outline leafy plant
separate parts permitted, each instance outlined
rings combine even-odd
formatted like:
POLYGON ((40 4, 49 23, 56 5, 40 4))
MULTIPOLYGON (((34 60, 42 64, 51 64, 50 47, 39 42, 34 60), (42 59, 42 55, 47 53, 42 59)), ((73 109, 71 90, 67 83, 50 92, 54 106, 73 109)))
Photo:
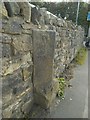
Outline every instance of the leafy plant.
POLYGON ((35 115, 35 112, 32 112, 32 117, 36 116, 35 115))
POLYGON ((59 88, 58 93, 58 97, 62 97, 64 94, 63 89, 66 85, 66 83, 64 79, 65 78, 58 78, 59 82, 59 88))

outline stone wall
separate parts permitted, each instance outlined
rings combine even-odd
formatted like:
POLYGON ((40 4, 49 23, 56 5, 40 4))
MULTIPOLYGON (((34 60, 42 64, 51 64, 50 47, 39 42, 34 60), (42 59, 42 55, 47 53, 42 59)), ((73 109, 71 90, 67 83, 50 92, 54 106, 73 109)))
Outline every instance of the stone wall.
MULTIPOLYGON (((1 30, 2 36, 2 40, 0 40, 0 45, 2 48, 2 56, 0 56, 0 60, 2 60, 2 70, 1 74, 2 78, 2 102, 3 100, 2 109, 2 114, 3 118, 7 118, 14 117, 14 118, 21 117, 24 115, 22 114, 28 113, 34 102, 34 93, 33 89, 35 84, 33 80, 34 68, 34 62, 33 58, 34 54, 33 35, 32 31, 38 29, 39 33, 42 34, 42 31, 47 31, 51 30, 55 32, 55 47, 54 51, 53 70, 53 79, 59 77, 59 76, 63 71, 68 64, 72 61, 81 45, 82 40, 83 42, 84 34, 84 30, 79 26, 75 27, 72 21, 66 21, 61 18, 59 18, 50 13, 45 10, 47 9, 36 8, 36 7, 31 9, 31 8, 28 2, 26 3, 12 3, 8 2, 10 3, 2 3, 2 32, 1 30)), ((57 89, 55 87, 54 97, 57 90, 57 89)), ((47 37, 49 33, 46 32, 47 37)), ((57 87, 58 89, 58 85, 56 85, 57 87)), ((50 100, 47 101, 51 102, 50 100)))
POLYGON ((84 38, 84 31, 82 27, 81 26, 77 26, 77 28, 72 21, 68 21, 61 18, 61 17, 59 18, 51 13, 45 10, 47 9, 44 8, 34 8, 36 7, 32 8, 31 17, 31 19, 32 23, 33 23, 39 26, 39 28, 47 30, 48 28, 48 30, 52 30, 56 32, 56 40, 55 47, 54 64, 54 75, 57 79, 64 70, 66 65, 67 67, 68 65, 73 59, 74 58, 75 58, 77 52, 81 46, 82 42, 84 38), (37 16, 38 14, 38 18, 37 16))
MULTIPOLYGON (((3 100, 2 108, 3 112, 2 116, 6 118, 13 117, 17 118, 18 117, 22 117, 25 112, 27 113, 33 105, 33 92, 32 73, 33 69, 32 52, 32 32, 31 25, 29 25, 29 28, 27 27, 30 22, 30 14, 28 13, 28 18, 24 16, 24 19, 20 12, 19 11, 21 10, 16 10, 12 7, 18 6, 18 4, 16 3, 11 3, 6 4, 5 2, 5 4, 7 7, 8 8, 8 4, 12 8, 10 9, 9 7, 11 13, 9 13, 8 9, 6 10, 4 4, 1 5, 3 6, 1 10, 6 11, 7 14, 2 16, 2 41, 0 41, 0 43, 2 46, 2 74, 1 72, 2 78, 2 102, 3 100), (14 13, 18 12, 19 16, 19 17, 14 13), (26 22, 28 21, 29 23, 26 22)), ((31 11, 30 6, 28 8, 28 4, 26 2, 28 9, 28 12, 26 6, 23 10, 24 12, 26 9, 26 11, 25 16, 26 14, 26 13, 31 11)), ((18 3, 22 6, 25 4, 21 3, 18 3)), ((20 9, 20 7, 17 8, 20 9)))

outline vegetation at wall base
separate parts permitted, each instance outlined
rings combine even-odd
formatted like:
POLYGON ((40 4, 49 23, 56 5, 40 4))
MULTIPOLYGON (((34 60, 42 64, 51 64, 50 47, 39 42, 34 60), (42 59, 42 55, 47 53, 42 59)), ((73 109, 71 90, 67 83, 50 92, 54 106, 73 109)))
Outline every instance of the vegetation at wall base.
POLYGON ((88 49, 84 47, 81 47, 77 53, 77 54, 74 60, 75 60, 75 65, 83 65, 85 63, 87 52, 88 54, 88 49))
POLYGON ((58 93, 58 97, 62 98, 62 97, 64 94, 63 89, 66 85, 66 83, 64 79, 65 78, 57 78, 59 81, 59 88, 58 93))

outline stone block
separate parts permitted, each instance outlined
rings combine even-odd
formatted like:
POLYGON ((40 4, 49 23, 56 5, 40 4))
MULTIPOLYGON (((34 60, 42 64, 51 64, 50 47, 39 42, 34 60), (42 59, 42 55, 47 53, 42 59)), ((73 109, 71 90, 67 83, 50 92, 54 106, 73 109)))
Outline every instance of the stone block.
POLYGON ((52 79, 52 70, 53 66, 52 66, 54 55, 55 38, 55 32, 51 31, 37 30, 33 30, 33 43, 34 47, 33 45, 34 49, 33 53, 34 57, 33 55, 34 59, 34 83, 35 85, 40 84, 45 82, 53 80, 52 79))
POLYGON ((4 3, 2 3, 2 7, 1 11, 3 19, 4 18, 9 18, 8 15, 7 11, 4 5, 4 3))
POLYGON ((20 67, 29 63, 32 64, 32 59, 30 53, 28 53, 22 56, 17 57, 19 58, 13 57, 12 58, 7 60, 8 59, 3 59, 2 62, 2 71, 1 75, 4 76, 8 75, 9 74, 14 74, 12 73, 20 68, 20 67))
POLYGON ((45 23, 46 25, 50 24, 50 16, 46 14, 44 15, 45 23))
POLYGON ((40 21, 41 15, 40 10, 36 7, 35 7, 31 9, 31 22, 36 25, 38 25, 40 21))
POLYGON ((20 36, 13 37, 13 41, 12 44, 14 48, 14 52, 15 56, 17 54, 23 54, 25 52, 32 50, 32 39, 30 35, 28 35, 22 34, 24 35, 20 36))
POLYGON ((12 114, 12 110, 10 108, 6 108, 8 109, 2 110, 2 116, 3 120, 5 118, 11 118, 12 114))
POLYGON ((2 29, 3 33, 5 33, 15 35, 21 34, 21 28, 20 24, 16 21, 15 21, 12 19, 10 19, 6 24, 2 24, 2 29))
POLYGON ((23 95, 21 94, 17 96, 18 100, 19 98, 22 99, 23 103, 24 104, 30 100, 34 101, 33 96, 33 85, 31 86, 30 87, 26 89, 25 93, 23 95))
POLYGON ((15 16, 13 15, 18 15, 20 13, 20 9, 17 3, 15 2, 4 2, 6 8, 8 12, 8 15, 11 17, 15 16))
POLYGON ((22 107, 23 108, 21 108, 24 113, 24 114, 28 114, 30 111, 33 105, 33 101, 34 103, 33 99, 30 98, 30 100, 24 103, 22 107))
MULTIPOLYGON (((2 106, 6 106, 4 105, 8 106, 9 102, 13 97, 13 95, 12 92, 13 94, 12 89, 11 90, 7 89, 5 94, 3 94, 5 92, 3 91, 4 89, 2 89, 2 102, 2 106)), ((2 88, 5 88, 3 86, 2 86, 2 88)))
MULTIPOLYGON (((2 50, 3 46, 1 42, 0 44, 0 62, 3 62, 2 61, 1 57, 2 59, 2 50)), ((0 63, 0 64, 1 64, 2 63, 0 63)))
POLYGON ((22 76, 24 81, 26 81, 32 78, 32 69, 33 71, 32 65, 28 64, 26 67, 22 68, 22 76))
POLYGON ((2 41, 1 42, 6 44, 10 44, 12 40, 11 41, 11 36, 7 34, 2 34, 2 41))
POLYGON ((26 2, 17 2, 20 8, 20 13, 23 17, 26 22, 29 23, 31 22, 31 8, 29 2, 28 1, 26 2))
POLYGON ((41 84, 41 86, 38 86, 34 88, 34 99, 35 103, 36 103, 40 105, 45 109, 49 108, 50 105, 55 98, 59 88, 59 84, 58 80, 55 80, 48 82, 44 84, 41 84))
MULTIPOLYGON (((16 100, 18 101, 15 101, 10 105, 6 108, 3 108, 2 106, 2 118, 9 118, 13 117, 14 111, 14 110, 17 111, 18 109, 18 113, 20 109, 20 107, 22 103, 20 100, 16 100)), ((20 114, 21 113, 19 113, 19 114, 20 114)), ((18 118, 18 115, 17 116, 18 118)))
POLYGON ((55 81, 53 81, 53 75, 52 77, 53 71, 53 64, 54 54, 55 38, 55 32, 51 31, 49 31, 33 30, 33 39, 34 51, 33 53, 34 57, 33 55, 34 61, 34 73, 33 77, 34 89, 34 98, 35 102, 39 104, 45 108, 48 108, 50 105, 53 99, 55 98, 56 92, 58 89, 58 83, 55 81))
POLYGON ((11 51, 11 45, 9 44, 2 44, 2 57, 10 57, 12 52, 11 51))
POLYGON ((22 30, 22 33, 25 34, 32 35, 32 30, 22 30))
POLYGON ((3 95, 7 93, 9 91, 13 90, 13 88, 16 88, 14 87, 23 82, 22 77, 22 72, 19 70, 12 75, 7 75, 6 77, 2 77, 2 93, 3 95))
POLYGON ((57 21, 57 26, 59 27, 63 27, 63 19, 58 18, 57 21))
POLYGON ((13 89, 13 95, 17 97, 18 98, 19 98, 24 95, 24 94, 28 92, 29 89, 32 89, 32 83, 30 79, 29 82, 28 80, 26 85, 26 83, 22 81, 21 84, 16 84, 15 88, 14 86, 13 89))

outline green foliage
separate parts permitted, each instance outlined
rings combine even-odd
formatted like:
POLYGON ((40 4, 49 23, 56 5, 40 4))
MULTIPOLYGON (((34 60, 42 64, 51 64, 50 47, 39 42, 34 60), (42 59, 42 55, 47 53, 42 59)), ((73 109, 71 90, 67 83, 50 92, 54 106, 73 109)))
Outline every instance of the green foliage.
POLYGON ((35 112, 32 112, 32 115, 30 116, 34 117, 35 116, 35 112))
POLYGON ((64 79, 65 78, 58 78, 59 82, 59 88, 58 93, 58 97, 62 97, 64 94, 63 89, 66 85, 66 83, 64 79))
POLYGON ((29 119, 29 115, 26 113, 24 113, 23 116, 24 119, 27 120, 29 119))
POLYGON ((80 48, 75 58, 76 64, 81 65, 83 65, 85 62, 86 57, 88 50, 83 47, 81 48, 80 48))
POLYGON ((61 89, 61 88, 59 88, 58 93, 58 97, 60 97, 65 94, 63 92, 61 89))
POLYGON ((88 23, 87 19, 88 13, 88 4, 86 3, 81 2, 80 5, 79 15, 77 16, 79 16, 78 19, 78 24, 81 25, 86 29, 88 29, 88 23))

